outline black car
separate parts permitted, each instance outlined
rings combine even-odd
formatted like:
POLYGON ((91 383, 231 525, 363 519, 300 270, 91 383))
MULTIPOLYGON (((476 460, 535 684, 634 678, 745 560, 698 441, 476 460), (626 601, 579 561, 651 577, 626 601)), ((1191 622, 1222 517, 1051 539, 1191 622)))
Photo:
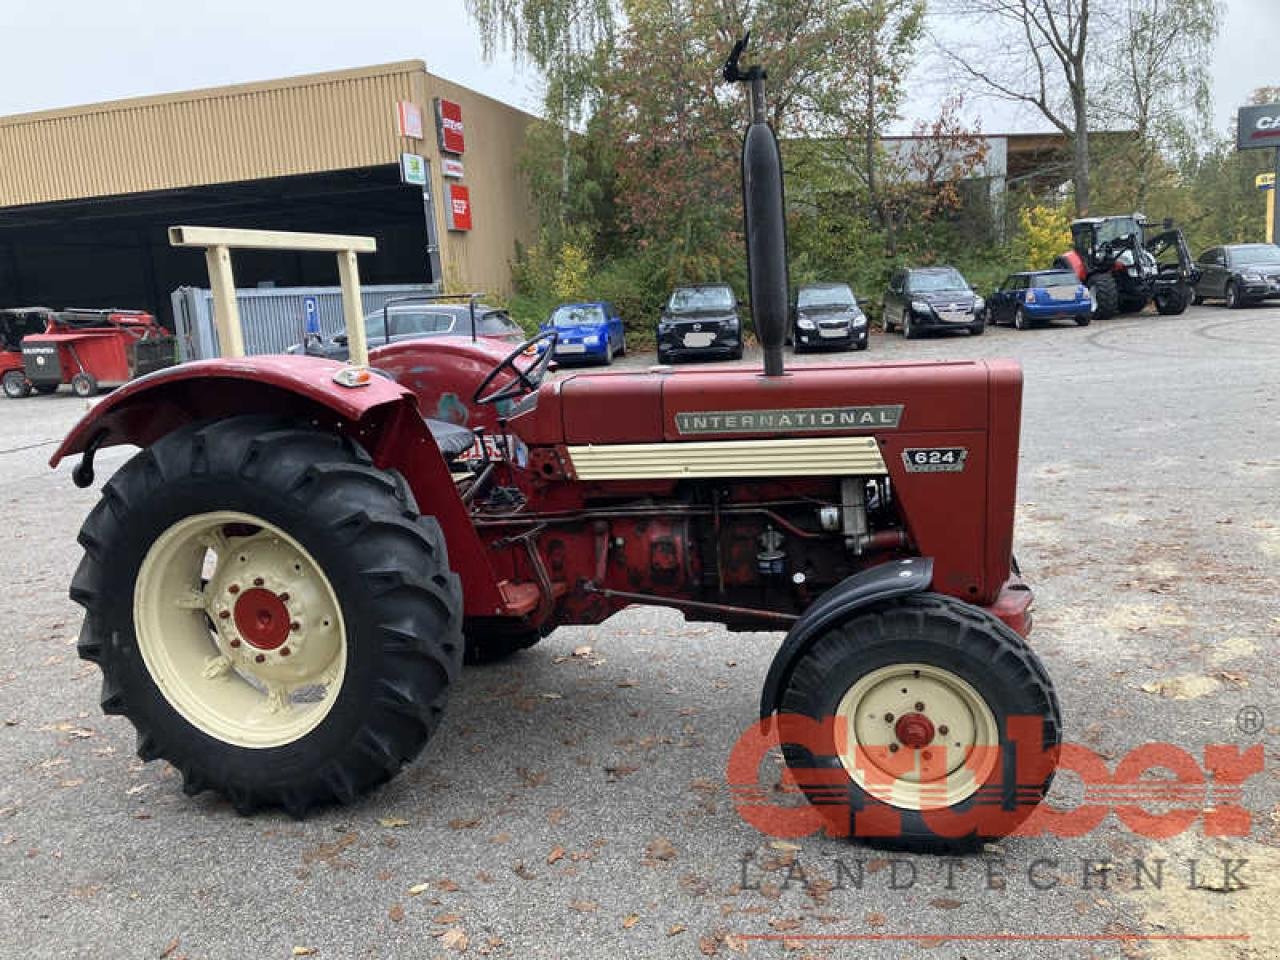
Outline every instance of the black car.
POLYGON ((816 283, 799 286, 791 305, 791 332, 796 351, 814 348, 829 347, 863 350, 868 347, 868 323, 850 286, 843 283, 816 283))
POLYGON ((1223 299, 1229 308, 1237 308, 1268 298, 1280 297, 1280 246, 1273 244, 1236 244, 1212 248, 1202 253, 1197 262, 1200 275, 1194 286, 1194 302, 1200 303, 1207 299, 1223 299))
MULTIPOLYGON (((515 344, 524 341, 524 334, 506 312, 481 304, 476 304, 473 311, 469 304, 401 301, 392 302, 364 318, 368 349, 405 340, 437 336, 473 336, 473 315, 476 336, 495 338, 515 344)), ((310 333, 303 342, 289 347, 286 352, 343 360, 348 358, 347 338, 344 332, 329 338, 310 333)))
POLYGON ((965 330, 977 336, 984 332, 984 303, 957 269, 947 266, 918 268, 900 268, 893 272, 883 300, 883 316, 886 333, 900 327, 904 336, 910 340, 929 330, 965 330))
POLYGON ((681 360, 716 359, 739 359, 743 354, 742 326, 738 311, 738 301, 731 287, 723 282, 676 287, 663 311, 657 327, 657 351, 659 364, 681 360))

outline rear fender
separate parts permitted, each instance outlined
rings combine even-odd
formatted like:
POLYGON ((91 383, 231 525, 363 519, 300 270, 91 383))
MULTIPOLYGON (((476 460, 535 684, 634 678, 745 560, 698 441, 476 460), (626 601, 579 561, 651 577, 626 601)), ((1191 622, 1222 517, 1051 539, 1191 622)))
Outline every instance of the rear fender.
POLYGON ((309 420, 318 428, 332 430, 351 438, 367 450, 378 467, 394 469, 404 475, 422 512, 435 516, 443 529, 450 554, 450 565, 463 581, 466 615, 493 615, 501 606, 501 596, 484 547, 455 488, 449 469, 417 411, 414 394, 393 381, 375 375, 367 385, 351 388, 338 385, 332 376, 346 365, 321 358, 278 355, 194 362, 167 369, 130 382, 97 404, 71 431, 49 460, 54 468, 65 458, 83 451, 121 444, 147 447, 170 432, 192 422, 246 414, 269 413, 309 420))
POLYGON ((760 710, 762 719, 770 717, 780 708, 784 691, 795 665, 811 646, 832 626, 847 619, 859 610, 886 600, 925 591, 931 586, 933 577, 933 560, 925 556, 883 563, 850 576, 823 594, 796 621, 773 659, 762 689, 760 710))

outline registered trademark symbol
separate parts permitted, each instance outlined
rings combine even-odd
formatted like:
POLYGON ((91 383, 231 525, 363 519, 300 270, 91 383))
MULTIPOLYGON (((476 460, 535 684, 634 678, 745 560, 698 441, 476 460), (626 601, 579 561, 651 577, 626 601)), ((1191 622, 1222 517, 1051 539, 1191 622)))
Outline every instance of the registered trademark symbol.
POLYGON ((1246 705, 1238 711, 1236 719, 1237 729, 1242 733, 1248 735, 1256 735, 1262 731, 1264 723, 1264 713, 1259 707, 1252 705, 1246 705))

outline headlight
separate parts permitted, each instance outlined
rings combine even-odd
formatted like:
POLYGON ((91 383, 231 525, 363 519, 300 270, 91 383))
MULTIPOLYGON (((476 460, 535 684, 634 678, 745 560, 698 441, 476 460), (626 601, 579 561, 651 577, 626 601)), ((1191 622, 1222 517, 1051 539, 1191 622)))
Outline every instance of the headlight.
POLYGON ((975 297, 973 305, 973 309, 975 313, 982 310, 985 305, 984 299, 980 297, 975 297))
POLYGON ((930 305, 928 303, 921 301, 911 301, 911 309, 916 312, 921 313, 929 313, 931 309, 930 305))
POLYGON ((599 335, 590 335, 583 338, 583 343, 588 346, 597 346, 601 343, 599 335))
POLYGON ((867 320, 866 316, 862 313, 858 313, 851 319, 851 324, 854 328, 858 328, 866 326, 867 320))
POLYGON ((802 316, 797 319, 797 325, 800 329, 811 330, 815 328, 815 324, 813 320, 804 316, 802 316))

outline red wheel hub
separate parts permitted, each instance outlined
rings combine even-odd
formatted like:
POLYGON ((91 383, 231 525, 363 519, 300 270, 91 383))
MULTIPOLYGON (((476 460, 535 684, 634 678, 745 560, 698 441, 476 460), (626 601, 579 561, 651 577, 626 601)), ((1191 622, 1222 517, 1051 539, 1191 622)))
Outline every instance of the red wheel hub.
POLYGON ((273 650, 281 646, 287 639, 290 631, 290 614, 282 600, 272 591, 261 588, 251 588, 242 592, 235 603, 234 620, 238 633, 253 647, 264 650, 273 650))
POLYGON ((910 713, 901 716, 897 721, 894 728, 896 737, 904 746, 914 749, 919 749, 927 746, 933 741, 935 734, 934 723, 926 716, 919 713, 910 713))

